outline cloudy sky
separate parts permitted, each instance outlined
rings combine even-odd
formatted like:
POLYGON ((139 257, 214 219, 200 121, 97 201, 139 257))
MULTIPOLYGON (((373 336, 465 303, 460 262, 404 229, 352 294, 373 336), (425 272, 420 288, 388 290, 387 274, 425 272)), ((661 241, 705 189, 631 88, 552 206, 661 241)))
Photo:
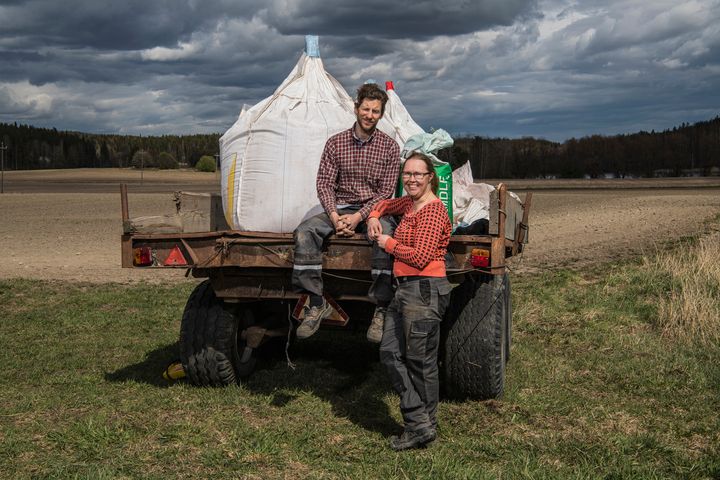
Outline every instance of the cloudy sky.
POLYGON ((396 91, 416 121, 425 128, 443 128, 453 133, 511 137, 532 136, 561 141, 571 137, 664 129, 683 123, 710 119, 720 114, 720 0, 445 0, 441 1, 313 0, 0 0, 0 122, 13 122, 87 132, 149 135, 224 132, 235 120, 243 104, 253 104, 271 94, 293 68, 304 48, 304 34, 318 34, 324 66, 351 94, 365 79, 394 80, 396 91))

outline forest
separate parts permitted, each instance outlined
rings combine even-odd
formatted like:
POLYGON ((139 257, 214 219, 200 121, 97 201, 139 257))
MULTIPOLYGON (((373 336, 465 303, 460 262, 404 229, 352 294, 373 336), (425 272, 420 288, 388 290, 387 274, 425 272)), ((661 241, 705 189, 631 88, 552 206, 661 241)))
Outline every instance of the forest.
POLYGON ((133 160, 143 159, 145 167, 158 167, 162 158, 170 158, 171 162, 164 164, 165 168, 184 166, 194 167, 202 155, 212 156, 218 152, 219 134, 143 136, 95 134, 77 132, 61 131, 24 125, 0 123, 0 139, 7 148, 5 152, 5 170, 16 170, 112 167, 123 168, 133 166, 133 160))
MULTIPOLYGON (((456 167, 469 159, 475 178, 600 178, 702 176, 720 175, 720 115, 711 120, 690 124, 683 124, 661 132, 652 131, 610 136, 595 135, 567 140, 561 143, 528 137, 516 139, 475 136, 456 138, 454 146, 438 155, 456 167)), ((165 168, 194 167, 202 155, 214 156, 218 153, 219 134, 144 136, 114 135, 61 131, 24 125, 0 123, 0 139, 4 146, 4 170, 12 170, 143 166, 165 168)))

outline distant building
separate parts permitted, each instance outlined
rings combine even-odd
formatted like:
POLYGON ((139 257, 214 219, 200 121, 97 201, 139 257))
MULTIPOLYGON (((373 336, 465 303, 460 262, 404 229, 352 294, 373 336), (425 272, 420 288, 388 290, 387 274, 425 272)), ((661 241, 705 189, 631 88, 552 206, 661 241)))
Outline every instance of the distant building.
POLYGON ((674 170, 670 169, 666 168, 667 169, 657 169, 653 171, 653 177, 656 178, 661 178, 674 176, 673 175, 674 170))
POLYGON ((685 177, 702 177, 703 175, 703 169, 701 168, 693 168, 691 169, 681 169, 680 174, 680 176, 685 177))

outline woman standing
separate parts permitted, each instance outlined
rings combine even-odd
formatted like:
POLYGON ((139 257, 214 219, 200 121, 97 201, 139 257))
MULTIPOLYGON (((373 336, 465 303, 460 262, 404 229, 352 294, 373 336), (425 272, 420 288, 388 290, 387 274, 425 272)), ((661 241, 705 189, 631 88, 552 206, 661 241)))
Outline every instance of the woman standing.
POLYGON ((394 257, 393 273, 397 283, 396 295, 387 310, 380 349, 380 356, 389 373, 393 387, 400 396, 400 407, 405 425, 403 435, 391 437, 390 445, 395 451, 421 447, 435 439, 437 434, 436 412, 439 399, 439 378, 437 362, 441 319, 448 305, 451 287, 446 277, 444 258, 452 229, 446 208, 436 195, 439 183, 431 159, 423 154, 414 152, 406 160, 401 174, 407 196, 381 201, 370 214, 367 222, 368 236, 394 257), (378 218, 384 215, 403 215, 393 237, 383 234, 378 218))

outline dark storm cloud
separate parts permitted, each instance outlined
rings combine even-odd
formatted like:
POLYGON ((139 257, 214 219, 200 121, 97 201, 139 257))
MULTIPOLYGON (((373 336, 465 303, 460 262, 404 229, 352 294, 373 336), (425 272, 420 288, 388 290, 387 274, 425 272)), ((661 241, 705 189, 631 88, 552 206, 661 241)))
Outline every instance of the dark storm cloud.
POLYGON ((671 127, 682 122, 713 118, 720 103, 720 0, 654 1, 639 0, 439 1, 412 1, 228 0, 132 0, 124 2, 69 0, 0 1, 0 121, 19 121, 63 129, 148 134, 223 131, 234 122, 243 104, 253 104, 271 94, 290 72, 303 51, 305 34, 319 34, 321 54, 327 71, 339 80, 351 95, 365 79, 393 80, 398 93, 418 124, 457 132, 512 136, 532 135, 558 139, 595 133, 618 133, 671 127))
POLYGON ((161 46, 173 46, 180 39, 185 38, 195 31, 215 24, 224 11, 231 14, 242 11, 244 15, 252 15, 255 11, 257 2, 229 2, 225 5, 219 1, 159 0, 126 0, 121 2, 74 0, 31 0, 8 5, 6 1, 0 8, 3 20, 3 36, 14 37, 16 42, 27 45, 43 46, 48 48, 67 47, 71 48, 86 47, 101 50, 131 50, 161 46))
MULTIPOLYGON (((324 35, 351 36, 355 35, 380 36, 386 38, 427 38, 439 35, 459 35, 502 25, 511 25, 521 16, 532 13, 536 2, 531 0, 461 0, 431 1, 400 0, 396 1, 374 0, 361 1, 345 0, 330 2, 322 0, 303 0, 292 2, 275 0, 268 2, 268 7, 259 15, 282 33, 299 34, 310 32, 324 35)), ((356 48, 363 48, 360 43, 356 48)))
POLYGON ((371 60, 379 56, 393 53, 397 51, 397 41, 392 39, 380 38, 369 36, 351 36, 347 37, 335 36, 323 36, 320 50, 322 56, 329 59, 349 56, 356 58, 367 60, 371 60))

